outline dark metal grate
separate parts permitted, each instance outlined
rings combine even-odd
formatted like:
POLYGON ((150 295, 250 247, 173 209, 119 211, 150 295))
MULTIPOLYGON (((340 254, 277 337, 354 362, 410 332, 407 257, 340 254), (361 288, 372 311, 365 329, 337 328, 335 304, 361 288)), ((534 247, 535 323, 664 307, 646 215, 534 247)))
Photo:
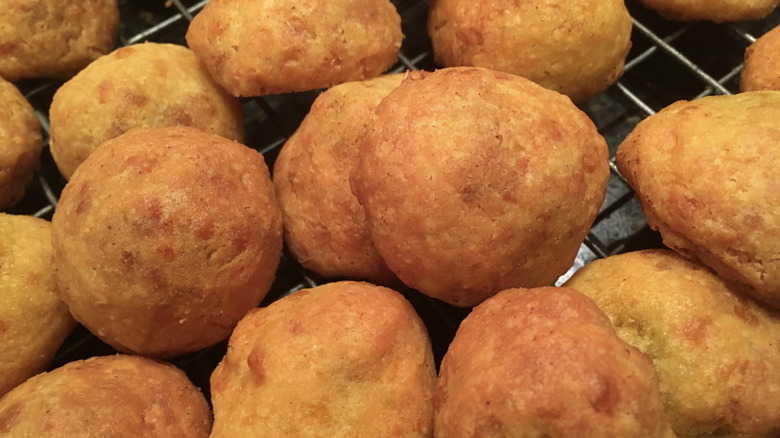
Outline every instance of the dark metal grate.
MULTIPOLYGON (((668 21, 645 9, 635 0, 627 0, 633 19, 633 46, 626 63, 626 72, 619 82, 581 108, 589 115, 608 142, 612 159, 612 173, 608 186, 606 200, 571 270, 564 278, 586 263, 597 258, 635 249, 661 246, 660 238, 649 229, 631 190, 615 169, 614 156, 617 146, 639 121, 677 100, 737 92, 744 50, 755 39, 780 23, 780 11, 776 10, 764 20, 739 24, 683 23, 668 21)), ((206 4, 207 0, 120 0, 121 25, 119 43, 125 45, 149 41, 185 44, 184 37, 189 22, 206 4)), ((243 99, 246 125, 246 144, 262 152, 271 168, 281 147, 306 114, 319 91, 243 99)), ((433 70, 435 66, 426 29, 428 0, 393 0, 401 15, 405 39, 394 72, 415 69, 433 70)), ((28 195, 10 213, 31 215, 50 219, 65 181, 59 174, 46 147, 40 170, 28 189, 28 195)), ((457 309, 412 291, 404 291, 428 326, 438 363, 462 318, 468 313, 468 309, 457 309)), ((275 284, 263 305, 297 290, 318 285, 320 281, 283 254, 275 284)), ((225 341, 211 348, 174 360, 208 396, 208 376, 224 353, 226 346, 225 341)), ((67 340, 51 366, 55 367, 72 360, 115 352, 80 326, 67 340)), ((44 130, 44 140, 48 141, 48 110, 53 94, 62 82, 35 80, 17 84, 35 108, 44 130)))

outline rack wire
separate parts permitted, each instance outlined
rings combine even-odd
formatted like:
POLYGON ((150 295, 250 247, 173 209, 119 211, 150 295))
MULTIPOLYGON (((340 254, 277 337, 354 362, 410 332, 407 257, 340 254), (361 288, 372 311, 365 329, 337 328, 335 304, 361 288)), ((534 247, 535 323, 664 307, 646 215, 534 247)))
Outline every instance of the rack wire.
MULTIPOLYGON (((628 56, 623 77, 614 85, 593 100, 580 106, 593 121, 609 145, 612 170, 605 201, 571 269, 559 282, 565 280, 577 269, 592 260, 631 250, 662 246, 659 236, 648 228, 645 218, 630 188, 615 167, 614 158, 617 147, 638 122, 677 100, 689 100, 713 94, 737 93, 745 48, 757 38, 780 23, 780 11, 776 10, 763 20, 736 24, 686 23, 669 21, 642 7, 637 0, 626 0, 633 19, 632 49, 628 56)), ((189 22, 206 4, 208 0, 120 0, 120 46, 150 41, 185 44, 184 36, 189 22)), ((246 126, 246 144, 263 153, 271 168, 280 148, 305 116, 319 91, 242 99, 246 126)), ((405 39, 393 71, 436 69, 426 28, 428 0, 393 0, 401 16, 405 39)), ((44 151, 40 168, 21 203, 8 212, 50 219, 65 181, 59 174, 47 147, 44 151)), ((445 351, 459 323, 469 310, 455 308, 412 291, 404 291, 427 325, 431 336, 437 364, 445 351)), ((312 287, 323 282, 283 254, 276 280, 263 305, 302 288, 312 287)), ((115 352, 80 326, 66 341, 52 364, 52 368, 73 360, 115 352)), ((172 361, 187 372, 191 379, 208 394, 208 377, 227 347, 224 343, 172 361)), ((35 80, 18 83, 19 88, 32 104, 42 125, 45 143, 49 136, 48 110, 53 94, 63 82, 35 80)))

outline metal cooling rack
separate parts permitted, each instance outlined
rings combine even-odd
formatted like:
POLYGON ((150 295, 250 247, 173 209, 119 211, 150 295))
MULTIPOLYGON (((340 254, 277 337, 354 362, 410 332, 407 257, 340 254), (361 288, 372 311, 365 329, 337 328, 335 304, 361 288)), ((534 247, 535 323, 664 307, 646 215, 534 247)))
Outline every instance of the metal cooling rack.
MULTIPOLYGON (((635 0, 628 0, 627 5, 633 18, 632 49, 627 59, 626 72, 619 82, 591 101, 580 106, 591 118, 607 141, 612 159, 612 171, 604 204, 571 269, 562 280, 591 260, 636 249, 661 246, 660 237, 650 230, 631 190, 615 168, 614 155, 618 145, 639 121, 677 100, 737 92, 744 51, 755 39, 780 23, 780 11, 776 10, 764 20, 738 24, 686 23, 668 21, 645 9, 635 0)), ((127 45, 148 41, 185 44, 184 36, 189 22, 206 4, 207 0, 120 0, 121 21, 119 45, 127 45)), ((246 123, 246 144, 262 152, 271 169, 280 148, 306 115, 318 91, 243 99, 246 123)), ((394 72, 410 69, 436 69, 426 29, 428 0, 393 0, 400 14, 405 38, 394 72)), ((449 306, 412 291, 404 291, 427 325, 432 339, 436 361, 440 361, 460 321, 469 311, 449 306)), ((40 169, 28 189, 27 196, 10 213, 31 215, 50 219, 65 181, 59 174, 46 147, 40 169)), ((314 286, 323 282, 283 255, 275 283, 263 305, 302 288, 314 286)), ((208 396, 208 376, 224 354, 226 346, 226 342, 174 360, 208 396)), ((66 341, 52 364, 52 368, 73 360, 115 352, 80 326, 66 341)), ((25 81, 16 84, 33 105, 42 124, 46 143, 49 135, 48 110, 53 95, 62 81, 25 81)))

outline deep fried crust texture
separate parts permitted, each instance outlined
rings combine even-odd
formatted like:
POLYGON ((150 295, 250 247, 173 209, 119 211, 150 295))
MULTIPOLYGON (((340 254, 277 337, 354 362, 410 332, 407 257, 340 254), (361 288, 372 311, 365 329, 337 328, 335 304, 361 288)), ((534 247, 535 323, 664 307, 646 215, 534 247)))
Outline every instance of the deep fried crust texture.
POLYGON ((665 419, 660 399, 657 378, 650 361, 646 356, 617 337, 608 319, 591 300, 573 289, 545 287, 533 289, 511 289, 503 291, 477 306, 461 324, 442 362, 435 398, 435 437, 472 437, 481 436, 522 437, 674 437, 665 419))

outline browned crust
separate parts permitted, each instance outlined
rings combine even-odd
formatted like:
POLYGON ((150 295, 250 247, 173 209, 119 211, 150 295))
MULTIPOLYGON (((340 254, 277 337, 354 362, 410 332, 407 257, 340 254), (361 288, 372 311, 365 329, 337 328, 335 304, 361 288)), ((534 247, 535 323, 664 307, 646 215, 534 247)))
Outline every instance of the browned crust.
POLYGON ((27 186, 39 164, 40 155, 43 147, 40 123, 35 114, 32 106, 13 84, 0 78, 0 135, 0 210, 14 205, 20 201, 25 194, 27 186))
POLYGON ((669 437, 674 435, 665 419, 658 390, 658 381, 650 361, 646 356, 617 337, 607 318, 591 300, 572 288, 506 289, 477 306, 461 324, 442 362, 435 398, 435 437, 542 436, 558 437, 571 436, 669 437))
POLYGON ((53 357, 66 337, 76 325, 60 295, 54 276, 52 265, 51 230, 50 223, 42 219, 0 213, 0 311, 0 397, 7 392, 30 377, 42 371, 53 357))
POLYGON ((674 429, 680 436, 741 436, 772 437, 779 433, 780 415, 780 348, 780 312, 767 310, 701 265, 669 250, 645 250, 613 256, 590 263, 576 273, 566 284, 591 297, 611 319, 620 337, 650 356, 659 375, 661 392, 667 414, 674 429))
POLYGON ((624 62, 630 48, 631 18, 622 0, 589 0, 572 2, 563 7, 557 3, 544 0, 473 2, 453 0, 433 0, 430 5, 427 30, 431 37, 436 61, 444 67, 463 66, 477 66, 515 74, 525 77, 545 87, 565 94, 575 102, 583 102, 591 99, 611 85, 622 75, 624 62))
POLYGON ((318 0, 292 4, 278 0, 216 0, 210 2, 193 20, 186 35, 189 46, 208 68, 214 78, 235 96, 254 96, 322 88, 349 81, 360 80, 378 76, 396 62, 402 39, 400 17, 393 4, 387 0, 318 0))
POLYGON ((83 0, 68 2, 56 0, 6 0, 0 12, 0 76, 10 81, 32 78, 63 78, 71 76, 95 59, 111 50, 114 46, 119 28, 119 12, 116 0, 83 0))
POLYGON ((386 288, 358 282, 336 282, 296 292, 249 314, 239 323, 230 339, 227 355, 210 376, 215 419, 212 437, 260 436, 271 437, 308 436, 312 437, 363 436, 431 437, 433 422, 433 392, 436 376, 430 342, 424 325, 410 304, 398 293, 386 288))
POLYGON ((780 307, 780 202, 776 163, 780 157, 777 146, 780 135, 780 91, 760 91, 731 96, 714 96, 690 102, 678 102, 641 122, 619 147, 617 154, 617 166, 636 192, 651 227, 659 230, 668 246, 713 268, 721 275, 738 284, 755 298, 775 307, 780 307))
POLYGON ((506 287, 550 285, 569 268, 603 200, 608 171, 607 145, 590 121, 568 98, 516 76, 477 68, 449 68, 430 73, 413 72, 377 106, 376 115, 362 141, 359 161, 351 177, 352 190, 366 210, 374 244, 386 263, 404 283, 424 293, 459 306, 472 306, 506 287))
POLYGON ((77 170, 63 192, 53 218, 53 245, 57 280, 73 316, 102 339, 121 351, 130 351, 152 356, 168 357, 198 350, 226 338, 237 321, 251 308, 257 306, 270 288, 279 261, 282 242, 282 222, 267 168, 261 154, 247 147, 215 135, 184 127, 136 128, 100 146, 77 170))
POLYGON ((49 113, 51 133, 50 146, 52 155, 60 171, 66 178, 70 178, 77 167, 100 144, 135 127, 189 126, 240 142, 244 140, 244 122, 240 101, 229 95, 216 83, 190 50, 177 44, 145 43, 121 48, 96 60, 60 87, 54 95, 49 113))
POLYGON ((351 192, 348 176, 358 159, 359 143, 367 125, 380 101, 401 82, 401 74, 381 77, 363 82, 351 82, 335 86, 319 96, 298 129, 284 145, 274 165, 274 184, 284 219, 286 245, 297 261, 307 268, 323 276, 366 280, 386 284, 397 280, 374 247, 363 208, 351 192))
POLYGON ((744 58, 744 68, 741 75, 740 91, 775 90, 780 90, 780 26, 778 26, 768 32, 759 38, 747 48, 744 58))
POLYGON ((0 399, 0 433, 10 436, 45 436, 55 438, 78 437, 181 437, 208 438, 212 422, 209 407, 202 393, 189 381, 184 373, 173 365, 135 356, 117 355, 97 357, 72 362, 52 371, 35 376, 0 399))

